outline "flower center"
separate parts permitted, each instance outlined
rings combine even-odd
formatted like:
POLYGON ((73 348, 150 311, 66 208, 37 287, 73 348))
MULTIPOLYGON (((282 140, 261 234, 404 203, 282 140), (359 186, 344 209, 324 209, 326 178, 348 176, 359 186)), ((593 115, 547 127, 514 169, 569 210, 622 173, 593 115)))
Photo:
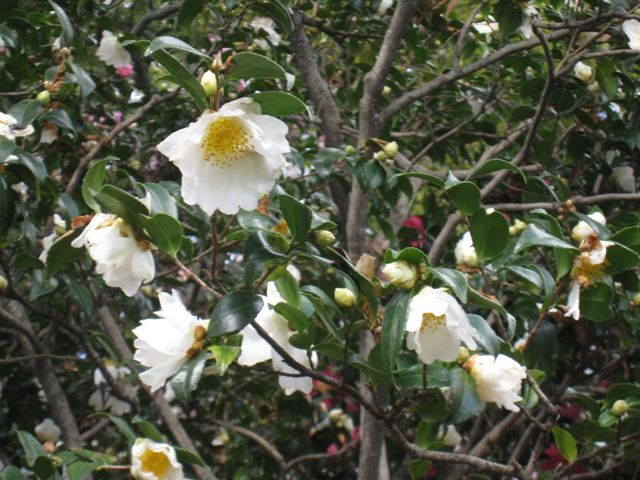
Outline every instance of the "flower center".
POLYGON ((146 450, 141 456, 142 470, 144 471, 153 473, 157 478, 163 478, 170 468, 170 461, 164 453, 150 450, 146 450))
POLYGON ((223 168, 230 166, 232 163, 243 158, 246 154, 255 151, 250 141, 250 136, 241 120, 236 117, 219 117, 211 122, 208 126, 202 139, 201 144, 204 159, 216 166, 223 168))
POLYGON ((593 265, 588 256, 580 254, 574 261, 574 264, 571 273, 571 277, 578 280, 581 286, 582 287, 586 287, 599 281, 604 275, 603 269, 610 263, 605 260, 601 263, 593 265))
POLYGON ((432 332, 436 330, 442 326, 446 324, 446 317, 444 314, 438 316, 428 312, 423 313, 423 318, 422 323, 420 327, 420 332, 423 332, 425 328, 432 332))

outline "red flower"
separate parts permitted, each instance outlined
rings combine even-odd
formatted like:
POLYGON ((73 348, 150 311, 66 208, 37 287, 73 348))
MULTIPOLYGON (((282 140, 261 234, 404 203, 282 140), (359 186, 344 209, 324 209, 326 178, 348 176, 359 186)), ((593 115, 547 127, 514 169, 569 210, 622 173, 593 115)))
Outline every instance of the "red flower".
POLYGON ((425 241, 425 230, 424 223, 422 218, 416 215, 412 215, 403 221, 402 226, 411 229, 415 230, 417 234, 417 238, 409 241, 409 245, 410 245, 416 248, 421 248, 425 241))
MULTIPOLYGON (((555 443, 543 451, 549 458, 546 459, 540 462, 541 469, 546 471, 555 469, 559 466, 565 466, 569 464, 567 460, 560 452, 557 447, 555 443)), ((583 473, 587 471, 583 465, 578 463, 572 468, 570 473, 583 473)))

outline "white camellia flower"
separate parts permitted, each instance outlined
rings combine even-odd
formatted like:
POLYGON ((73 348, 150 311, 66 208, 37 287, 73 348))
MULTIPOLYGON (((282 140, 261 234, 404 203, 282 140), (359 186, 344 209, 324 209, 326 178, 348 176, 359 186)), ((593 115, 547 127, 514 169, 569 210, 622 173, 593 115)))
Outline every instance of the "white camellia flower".
POLYGON ((284 154, 291 151, 286 136, 288 129, 285 123, 273 117, 260 114, 260 106, 249 98, 242 98, 225 104, 216 112, 206 112, 187 127, 173 133, 157 146, 158 150, 166 156, 179 168, 182 174, 182 196, 187 204, 198 205, 210 216, 216 209, 226 214, 236 214, 240 209, 255 210, 261 195, 269 192, 286 164, 284 154))
POLYGON ((462 442, 462 437, 455 427, 454 425, 448 425, 440 430, 439 437, 445 446, 450 447, 455 447, 462 442))
MULTIPOLYGON (((98 389, 89 397, 88 403, 97 410, 110 410, 114 415, 121 416, 131 411, 131 405, 127 402, 117 398, 110 394, 107 382, 100 369, 94 369, 94 383, 98 389)), ((131 370, 126 367, 117 367, 111 362, 105 360, 105 366, 108 372, 114 381, 122 385, 126 376, 131 374, 131 370)), ((136 387, 131 385, 124 385, 121 389, 126 396, 131 397, 136 394, 136 387)))
POLYGON ((27 127, 21 129, 14 126, 18 124, 17 119, 10 115, 0 112, 0 136, 8 139, 13 140, 17 137, 27 136, 33 133, 34 129, 32 125, 28 125, 27 127))
MULTIPOLYGON (((310 369, 311 365, 306 351, 295 347, 289 343, 289 338, 295 332, 289 331, 288 321, 271 308, 284 301, 278 291, 275 282, 268 282, 267 287, 267 296, 263 297, 264 305, 255 320, 287 353, 299 363, 310 369)), ((251 366, 271 359, 274 370, 286 374, 298 374, 297 370, 288 365, 280 355, 258 333, 251 325, 247 325, 240 333, 242 336, 241 353, 238 359, 238 365, 251 366)), ((297 391, 308 394, 312 391, 312 379, 308 377, 295 377, 279 375, 279 384, 287 396, 297 391)), ((315 364, 316 355, 313 351, 312 358, 315 364)))
POLYGON ((385 15, 387 13, 388 9, 392 7, 394 0, 381 0, 377 8, 376 14, 381 17, 385 15))
POLYGON ((388 282, 400 288, 407 289, 412 288, 417 279, 417 270, 415 266, 405 261, 394 261, 386 264, 382 269, 382 274, 388 282))
POLYGON ((471 235, 467 230, 457 243, 454 252, 457 263, 474 268, 478 266, 478 260, 471 235))
POLYGON ((519 30, 527 40, 533 37, 534 33, 533 34, 532 18, 538 17, 539 13, 535 7, 529 4, 524 10, 524 19, 522 24, 519 30))
POLYGON ((130 474, 137 480, 184 480, 185 478, 182 465, 177 459, 176 453, 174 448, 168 444, 155 442, 146 438, 137 438, 131 449, 131 467, 130 474))
POLYGON ((482 22, 477 22, 472 24, 472 26, 478 33, 488 35, 496 33, 499 31, 499 24, 496 22, 492 22, 484 21, 482 22))
POLYGON ((34 430, 36 435, 37 439, 42 442, 51 442, 56 443, 60 437, 61 433, 60 429, 54 421, 50 418, 46 418, 45 420, 36 426, 34 430))
POLYGON ((589 84, 593 82, 594 78, 594 72, 592 68, 588 65, 582 62, 577 62, 574 66, 573 71, 575 76, 584 83, 589 84))
POLYGON ((99 47, 96 54, 105 64, 115 67, 122 67, 131 63, 132 61, 131 56, 128 51, 121 46, 117 37, 111 31, 103 30, 99 47))
MULTIPOLYGON (((281 37, 275 30, 275 23, 270 17, 255 17, 250 23, 250 25, 256 33, 264 32, 272 45, 277 46, 281 43, 281 37)), ((263 50, 267 50, 269 48, 269 44, 265 39, 257 38, 253 40, 257 46, 263 50)))
POLYGON ((470 372, 475 381, 479 398, 484 401, 494 403, 499 407, 515 412, 519 411, 519 407, 514 403, 521 400, 520 392, 522 380, 526 378, 526 368, 508 356, 500 354, 496 357, 489 355, 473 355, 467 362, 465 366, 470 372))
MULTIPOLYGON (((580 220, 577 225, 573 227, 572 232, 572 237, 576 242, 580 242, 591 235, 596 235, 593 229, 587 222, 580 220)), ((606 225, 606 219, 602 213, 598 211, 594 211, 594 212, 588 215, 589 218, 603 225, 606 225)))
POLYGON ((453 361, 457 358, 462 341, 471 349, 475 349, 477 345, 472 337, 477 333, 470 323, 465 312, 455 299, 443 289, 435 289, 426 285, 410 302, 406 328, 407 334, 407 347, 416 352, 423 363, 430 364, 437 360, 448 362, 453 361))
POLYGON ((628 20, 622 23, 623 30, 625 34, 628 38, 629 48, 635 50, 640 50, 640 21, 633 19, 632 20, 628 20))
POLYGON ((144 240, 137 239, 135 233, 129 225, 120 218, 109 214, 96 214, 81 234, 70 244, 77 249, 86 246, 90 256, 96 263, 96 272, 101 275, 108 286, 120 288, 128 296, 133 296, 137 291, 142 283, 152 281, 155 275, 155 266, 150 243, 144 240))
POLYGON ((165 385, 168 378, 176 374, 187 360, 201 350, 209 323, 208 319, 201 319, 191 314, 183 304, 178 292, 174 289, 171 295, 165 292, 160 293, 158 297, 162 308, 154 313, 160 318, 141 320, 140 325, 133 330, 133 334, 137 337, 134 342, 135 351, 134 359, 149 369, 140 374, 140 380, 151 388, 152 393, 165 385))

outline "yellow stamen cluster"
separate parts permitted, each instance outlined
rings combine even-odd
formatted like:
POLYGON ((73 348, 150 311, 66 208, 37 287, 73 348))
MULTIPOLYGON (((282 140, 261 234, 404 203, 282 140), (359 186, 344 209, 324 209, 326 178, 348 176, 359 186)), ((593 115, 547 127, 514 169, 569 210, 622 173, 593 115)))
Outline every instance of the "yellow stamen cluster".
POLYGON ((201 142, 201 147, 204 159, 216 166, 223 168, 228 167, 234 162, 254 151, 253 145, 251 143, 249 134, 243 122, 238 117, 219 117, 214 120, 208 125, 201 142))
POLYGON ((170 468, 170 461, 164 453, 147 450, 140 456, 141 464, 141 469, 146 472, 151 472, 158 478, 163 478, 170 468))
POLYGON ((194 341, 190 348, 187 350, 186 354, 189 358, 193 356, 199 352, 204 348, 206 343, 204 339, 205 339, 207 331, 202 325, 198 325, 194 331, 194 341))
POLYGON ((428 312, 423 313, 423 318, 422 323, 420 327, 420 331, 423 332, 425 328, 432 332, 436 331, 437 329, 446 324, 446 317, 444 314, 438 316, 428 312))

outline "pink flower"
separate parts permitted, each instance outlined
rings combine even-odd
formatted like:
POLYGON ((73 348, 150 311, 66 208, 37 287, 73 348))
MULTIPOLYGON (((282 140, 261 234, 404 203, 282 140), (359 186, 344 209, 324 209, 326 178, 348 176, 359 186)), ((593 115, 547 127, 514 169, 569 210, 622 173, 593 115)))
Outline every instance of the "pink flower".
POLYGON ((325 452, 329 455, 337 455, 339 451, 339 450, 338 446, 334 443, 327 448, 327 452, 325 452))
POLYGON ((133 65, 131 64, 127 64, 119 67, 116 67, 116 74, 122 78, 126 78, 132 75, 134 70, 133 69, 133 65))
POLYGON ((324 149, 326 146, 326 139, 325 135, 320 135, 318 138, 318 148, 320 149, 324 149))
POLYGON ((116 125, 118 125, 122 122, 123 116, 123 112, 119 110, 116 110, 113 115, 116 125))
POLYGON ((246 89, 247 83, 244 79, 240 79, 237 84, 236 91, 237 89, 237 93, 241 93, 246 89))

